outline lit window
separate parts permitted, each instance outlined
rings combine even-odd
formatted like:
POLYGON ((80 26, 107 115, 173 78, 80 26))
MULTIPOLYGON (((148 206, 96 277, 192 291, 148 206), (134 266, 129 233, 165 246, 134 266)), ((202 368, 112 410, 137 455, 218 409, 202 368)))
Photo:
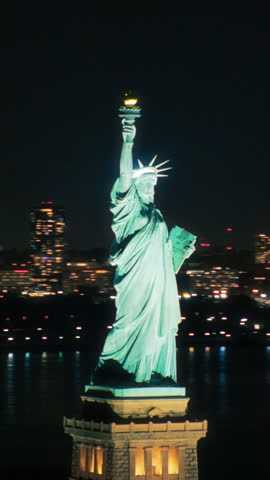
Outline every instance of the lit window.
POLYGON ((161 475, 162 473, 162 467, 161 448, 159 447, 153 447, 152 450, 152 467, 153 475, 161 475))
MULTIPOLYGON (((88 460, 87 458, 88 468, 88 472, 100 475, 102 475, 103 471, 103 448, 99 446, 95 446, 95 447, 88 446, 87 448, 87 452, 88 460)), ((86 448, 83 444, 81 447, 80 453, 80 468, 82 472, 86 472, 86 448)))
POLYGON ((95 447, 96 451, 97 467, 97 473, 101 475, 103 472, 103 451, 101 447, 95 447))
POLYGON ((144 476, 145 474, 145 466, 144 449, 142 448, 137 448, 135 454, 135 476, 139 475, 144 476))
POLYGON ((81 472, 85 472, 86 468, 86 450, 85 445, 80 445, 80 470, 81 472))
POLYGON ((168 454, 168 475, 173 474, 177 475, 179 473, 178 468, 178 452, 177 448, 171 447, 169 447, 168 454))

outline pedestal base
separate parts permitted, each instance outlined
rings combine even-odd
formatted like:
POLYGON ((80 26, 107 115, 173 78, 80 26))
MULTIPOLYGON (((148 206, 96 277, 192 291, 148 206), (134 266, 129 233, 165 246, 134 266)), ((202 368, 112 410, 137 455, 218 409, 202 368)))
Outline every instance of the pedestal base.
POLYGON ((105 480, 198 480, 197 451, 197 441, 207 435, 207 421, 197 422, 182 421, 178 422, 169 421, 165 422, 154 422, 150 421, 139 423, 135 422, 115 423, 107 423, 64 418, 64 428, 66 433, 72 436, 73 440, 72 473, 72 479, 105 480))
POLYGON ((188 421, 186 417, 187 404, 189 399, 185 396, 185 389, 178 387, 158 387, 117 389, 92 385, 85 387, 86 394, 81 397, 83 401, 82 420, 64 418, 64 426, 65 432, 73 437, 72 479, 103 480, 198 480, 197 451, 197 443, 200 438, 205 436, 207 431, 207 421, 193 422, 188 421))
POLYGON ((106 410, 106 418, 111 410, 113 420, 118 417, 125 418, 151 418, 156 417, 160 418, 167 417, 182 417, 186 415, 189 398, 185 396, 186 390, 181 387, 157 387, 135 388, 124 388, 120 389, 90 385, 86 385, 85 388, 86 395, 81 397, 85 405, 85 410, 93 409, 103 411, 103 417, 106 410))

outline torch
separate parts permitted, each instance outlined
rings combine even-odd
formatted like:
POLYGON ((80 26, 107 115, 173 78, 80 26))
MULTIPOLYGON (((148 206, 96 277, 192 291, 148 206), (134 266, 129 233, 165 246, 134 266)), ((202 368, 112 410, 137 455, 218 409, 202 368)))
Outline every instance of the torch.
POLYGON ((134 125, 135 121, 136 118, 140 118, 141 116, 141 108, 137 105, 138 101, 138 99, 126 92, 125 97, 123 103, 124 104, 119 107, 119 112, 118 114, 121 119, 123 124, 134 125))

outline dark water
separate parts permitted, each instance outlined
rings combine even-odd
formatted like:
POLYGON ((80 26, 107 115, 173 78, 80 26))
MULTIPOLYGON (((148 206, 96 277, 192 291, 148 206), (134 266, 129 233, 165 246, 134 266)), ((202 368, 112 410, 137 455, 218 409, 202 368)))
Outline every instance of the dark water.
MULTIPOLYGON (((185 347, 179 353, 179 375, 191 398, 190 411, 193 418, 201 419, 206 418, 209 422, 209 432, 207 438, 200 441, 198 447, 200 474, 200 480, 254 479, 262 476, 270 478, 269 440, 270 418, 269 412, 270 400, 270 347, 197 347, 191 348, 185 347)), ((62 432, 62 416, 78 416, 83 385, 89 381, 90 371, 96 360, 94 355, 86 352, 38 353, 13 352, 0 354, 0 443, 0 478, 18 479, 25 475, 29 478, 63 479, 68 477, 71 457, 71 439, 62 432)))

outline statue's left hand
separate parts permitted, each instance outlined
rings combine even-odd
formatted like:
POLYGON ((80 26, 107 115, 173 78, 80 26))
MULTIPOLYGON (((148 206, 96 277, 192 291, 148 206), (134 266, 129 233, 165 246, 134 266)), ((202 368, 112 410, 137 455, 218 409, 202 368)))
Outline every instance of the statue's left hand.
POLYGON ((195 246, 193 242, 190 244, 188 244, 188 245, 184 247, 184 252, 185 258, 189 258, 195 250, 195 246))

